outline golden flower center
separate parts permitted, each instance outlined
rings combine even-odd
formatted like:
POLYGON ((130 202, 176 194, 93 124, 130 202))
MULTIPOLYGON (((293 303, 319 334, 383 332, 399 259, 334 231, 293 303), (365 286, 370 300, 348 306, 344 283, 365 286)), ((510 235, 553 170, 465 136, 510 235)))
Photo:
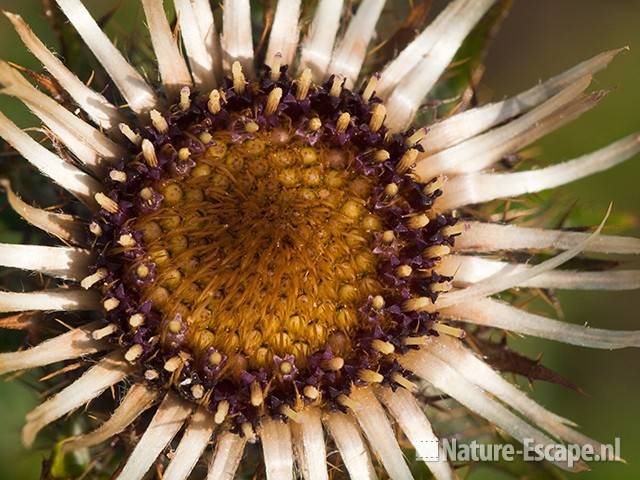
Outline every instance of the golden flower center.
POLYGON ((382 288, 376 277, 376 258, 372 252, 374 234, 382 229, 380 220, 368 210, 371 181, 354 171, 353 162, 355 153, 347 147, 338 150, 291 140, 291 134, 281 128, 270 132, 260 132, 241 142, 233 141, 229 132, 221 132, 212 137, 205 152, 192 159, 196 165, 186 176, 163 180, 153 187, 165 197, 159 209, 137 218, 132 228, 141 230, 151 259, 156 265, 155 280, 142 290, 143 300, 151 300, 162 316, 161 340, 165 345, 181 334, 181 342, 196 355, 226 355, 231 371, 239 372, 248 368, 272 368, 276 357, 294 356, 296 366, 304 366, 307 356, 330 345, 336 354, 348 355, 350 347, 348 339, 358 327, 358 309, 366 304, 368 296, 381 293, 382 288))

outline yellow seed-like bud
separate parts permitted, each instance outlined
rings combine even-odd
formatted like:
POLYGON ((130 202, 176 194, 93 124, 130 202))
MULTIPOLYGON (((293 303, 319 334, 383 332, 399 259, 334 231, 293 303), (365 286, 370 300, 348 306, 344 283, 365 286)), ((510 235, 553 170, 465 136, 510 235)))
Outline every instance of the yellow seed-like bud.
POLYGON ((108 212, 114 214, 118 212, 118 204, 113 200, 103 193, 99 192, 94 195, 95 200, 100 206, 102 208, 108 212))
POLYGON ((164 198, 164 202, 169 205, 176 205, 182 200, 183 196, 183 192, 180 186, 176 183, 170 183, 164 187, 162 191, 164 198))
POLYGON ((142 140, 143 140, 141 136, 133 131, 127 124, 122 123, 118 125, 122 134, 132 143, 137 146, 141 144, 142 140))
POLYGON ((399 191, 399 189, 398 185, 394 183, 391 183, 386 186, 384 191, 388 198, 389 197, 393 197, 397 195, 399 191))
POLYGON ((243 72, 241 64, 237 61, 232 64, 233 88, 237 94, 241 94, 244 92, 246 84, 246 80, 243 72))
POLYGON ((187 86, 185 86, 181 88, 180 93, 180 100, 179 104, 182 111, 185 111, 189 109, 191 104, 190 95, 190 88, 187 86))
POLYGON ((218 352, 214 352, 210 354, 208 359, 209 363, 213 366, 217 366, 221 363, 223 359, 222 355, 218 352))
POLYGON ((380 310, 385 307, 385 302, 384 298, 380 295, 378 295, 372 298, 372 305, 374 309, 379 310, 380 310))
POLYGON ((315 117, 309 120, 309 129, 314 132, 319 130, 322 126, 322 122, 321 121, 318 117, 315 117))
POLYGON ((420 142, 426 136, 427 130, 426 128, 420 128, 405 140, 405 145, 410 146, 412 146, 420 142))
POLYGON ((248 133, 255 133, 259 131, 260 127, 256 122, 251 121, 245 124, 245 131, 248 133))
POLYGON ((178 356, 175 356, 170 358, 170 359, 166 361, 163 367, 167 372, 173 373, 181 367, 183 363, 182 359, 178 356))
POLYGON ((322 363, 322 368, 326 370, 333 371, 339 371, 344 365, 344 359, 340 357, 334 357, 333 359, 327 360, 322 363))
POLYGON ((386 109, 383 104, 376 104, 372 111, 372 115, 369 124, 370 129, 374 132, 377 132, 382 127, 384 120, 386 116, 386 109))
POLYGON ((329 94, 334 97, 339 97, 342 91, 342 85, 344 81, 343 77, 339 75, 335 75, 333 79, 332 85, 329 94))
POLYGON ((336 130, 338 133, 342 133, 346 132, 351 120, 351 116, 348 112, 344 112, 340 114, 336 123, 336 130))
POLYGON ((92 338, 95 340, 100 340, 106 337, 111 335, 117 331, 117 326, 114 324, 108 324, 108 325, 100 329, 96 330, 92 332, 92 338))
POLYGON ((171 333, 176 334, 180 333, 182 329, 182 323, 178 320, 171 320, 168 324, 168 328, 171 333))
POLYGON ((153 197, 153 191, 150 187, 146 187, 141 190, 139 194, 142 199, 147 201, 152 199, 153 197))
POLYGON ((142 355, 143 351, 143 347, 140 344, 136 344, 134 345, 128 349, 124 356, 125 358, 128 362, 132 362, 134 361, 142 355))
POLYGON ((428 340, 426 336, 421 336, 419 337, 407 337, 403 338, 402 343, 406 346, 421 346, 427 344, 428 340))
POLYGON ((117 170, 112 170, 109 172, 109 176, 112 181, 123 183, 121 182, 126 182, 127 178, 127 174, 123 171, 117 170))
POLYGON ((382 162, 386 161, 390 159, 390 153, 386 150, 378 150, 375 154, 375 160, 378 162, 382 162))
POLYGON ((449 254, 451 250, 449 246, 445 245, 437 245, 426 248, 423 252, 423 256, 426 258, 430 258, 443 257, 449 254))
POLYGON ((264 398, 262 389, 258 382, 253 382, 250 387, 251 397, 251 404, 256 407, 260 406, 263 402, 264 398))
POLYGON ((221 98, 219 90, 212 90, 209 95, 209 98, 207 106, 209 111, 213 114, 218 114, 221 110, 221 98))
POLYGON ((406 389, 411 392, 414 393, 418 391, 418 386, 414 383, 407 379, 398 372, 394 372, 390 375, 392 380, 406 389))
POLYGON ((203 386, 199 384, 191 387, 191 393, 196 400, 202 399, 204 396, 205 391, 203 386))
POLYGON ((270 69, 270 77, 272 81, 276 81, 280 78, 281 74, 282 54, 278 52, 273 57, 269 65, 270 69))
POLYGON ((143 314, 139 313, 136 313, 129 318, 129 325, 133 327, 133 328, 137 328, 143 324, 145 319, 143 314))
POLYGON ((309 90, 312 80, 312 73, 309 68, 305 68, 299 78, 296 87, 296 99, 300 101, 306 98, 308 94, 309 90))
POLYGON ((451 290, 453 286, 450 282, 439 282, 441 283, 437 283, 430 285, 430 291, 431 291, 435 293, 440 293, 447 292, 451 290))
POLYGON ((427 226, 429 222, 427 215, 423 213, 423 214, 412 215, 407 222, 407 226, 412 229, 417 230, 421 229, 427 226))
POLYGON ((383 233, 383 241, 386 243, 390 243, 394 241, 395 239, 395 234, 392 230, 388 230, 383 233))
POLYGON ((99 237, 103 234, 103 230, 101 226, 99 224, 94 221, 90 223, 89 228, 90 231, 94 236, 99 237))
POLYGON ((358 377, 362 380, 368 383, 380 383, 385 379, 380 373, 367 369, 363 369, 358 372, 358 377))
POLYGON ((153 109, 150 113, 150 117, 154 127, 159 133, 164 134, 168 132, 169 126, 166 120, 159 111, 153 109))
POLYGON ((214 422, 219 425, 223 423, 229 411, 230 405, 227 400, 221 400, 218 404, 214 418, 214 422))
POLYGON ((203 132, 198 137, 201 143, 206 144, 204 145, 211 143, 213 139, 213 136, 208 132, 203 132))
POLYGON ((308 386, 304 387, 303 392, 304 396, 311 400, 315 400, 319 398, 320 394, 319 390, 315 387, 310 385, 306 385, 308 386))
POLYGON ((396 275, 401 278, 405 278, 410 276, 412 274, 413 270, 410 265, 402 265, 398 267, 397 267, 395 271, 396 275))
POLYGON ((289 362, 285 361, 281 363, 279 368, 280 372, 284 375, 286 375, 290 374, 293 370, 293 366, 289 362))
POLYGON ((459 222, 456 224, 451 226, 447 226, 442 229, 441 231, 443 236, 453 236, 462 234, 464 231, 464 224, 463 222, 459 222))
POLYGON ((415 297, 417 298, 412 298, 408 300, 404 303, 403 308, 406 311, 426 311, 433 307, 433 303, 430 298, 426 297, 415 297))
POLYGON ((461 329, 437 322, 432 325, 433 330, 446 335, 461 339, 466 336, 466 332, 461 329))
POLYGON ((135 240, 131 234, 122 234, 118 239, 118 244, 122 246, 122 247, 129 248, 133 247, 137 244, 135 240))
POLYGON ((142 140, 142 154, 145 161, 150 167, 158 167, 158 159, 156 154, 154 145, 147 139, 142 140))
POLYGON ((85 289, 91 288, 92 286, 106 278, 108 274, 108 270, 105 268, 99 268, 95 273, 84 278, 81 282, 81 287, 85 289))
POLYGON ((120 302, 118 299, 114 298, 108 298, 103 302, 103 306, 106 311, 111 311, 115 309, 119 306, 120 302))
POLYGON ((400 173, 404 173, 412 167, 415 163, 419 152, 415 149, 408 149, 403 156, 395 169, 400 173))
POLYGON ((374 339, 371 344, 372 348, 381 353, 385 355, 389 355, 394 353, 395 349, 394 345, 389 342, 378 339, 374 339))
POLYGON ((362 96, 363 100, 367 102, 370 100, 374 93, 379 81, 379 76, 376 74, 371 77, 367 83, 367 85, 364 90, 362 96))
POLYGON ((189 148, 183 147, 178 150, 178 159, 183 162, 188 160, 189 159, 191 155, 191 150, 190 152, 189 148))
POLYGON ((267 98, 267 103, 265 108, 265 112, 267 115, 271 115, 275 113, 278 107, 283 94, 283 90, 279 87, 275 87, 269 94, 267 98))
POLYGON ((446 181, 446 176, 439 176, 430 182, 424 187, 423 191, 425 195, 430 196, 434 194, 437 190, 441 190, 444 185, 446 181))

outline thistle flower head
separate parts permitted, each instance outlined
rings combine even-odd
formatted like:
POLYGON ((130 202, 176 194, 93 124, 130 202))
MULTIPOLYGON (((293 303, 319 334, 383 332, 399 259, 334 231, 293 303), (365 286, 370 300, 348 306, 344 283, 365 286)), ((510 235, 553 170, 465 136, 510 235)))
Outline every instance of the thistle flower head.
MULTIPOLYGON (((219 25, 207 0, 174 0, 183 48, 179 48, 160 0, 142 0, 161 84, 146 80, 104 34, 80 0, 56 1, 116 86, 126 106, 120 107, 80 81, 34 34, 18 15, 6 13, 22 40, 83 113, 71 112, 30 83, 15 67, 0 62, 0 84, 38 116, 54 137, 54 153, 0 114, 0 135, 33 165, 85 205, 81 214, 53 213, 25 204, 3 180, 12 207, 31 223, 61 240, 66 246, 0 245, 1 265, 35 271, 63 280, 55 290, 0 293, 0 311, 95 312, 65 333, 23 351, 0 354, 1 374, 91 356, 98 361, 28 415, 22 438, 29 447, 40 430, 119 384, 129 387, 110 418, 93 430, 63 442, 66 451, 95 446, 134 426, 148 409, 155 413, 115 478, 140 480, 157 460, 165 468, 163 478, 185 479, 212 447, 208 479, 233 479, 248 442, 261 445, 266 478, 319 480, 339 477, 327 460, 327 443, 338 448, 345 476, 374 479, 378 470, 395 479, 411 478, 393 422, 418 452, 436 438, 416 391, 426 382, 521 441, 530 438, 542 446, 559 441, 598 445, 569 426, 569 422, 539 406, 475 354, 465 340, 477 325, 590 347, 614 349, 640 346, 640 332, 613 332, 569 324, 527 312, 491 297, 515 287, 632 289, 640 285, 638 271, 584 272, 557 268, 583 252, 640 254, 639 240, 600 235, 603 224, 590 234, 500 224, 478 218, 470 206, 553 188, 618 164, 640 151, 637 133, 584 157, 541 169, 513 172, 498 167, 503 159, 596 105, 603 92, 585 93, 595 75, 619 52, 605 52, 517 96, 424 124, 416 114, 472 28, 495 3, 491 0, 452 0, 438 17, 376 74, 363 74, 363 64, 385 1, 362 0, 352 15, 343 15, 342 0, 319 0, 309 26, 302 21, 300 0, 277 2, 262 61, 254 46, 249 0, 224 0, 219 25), (531 266, 484 254, 534 250, 557 251, 550 259, 531 266), (167 462, 163 452, 173 445, 175 450, 167 462)), ((436 479, 455 478, 451 465, 444 458, 426 463, 436 479)), ((587 465, 557 462, 562 469, 581 470, 587 465)))

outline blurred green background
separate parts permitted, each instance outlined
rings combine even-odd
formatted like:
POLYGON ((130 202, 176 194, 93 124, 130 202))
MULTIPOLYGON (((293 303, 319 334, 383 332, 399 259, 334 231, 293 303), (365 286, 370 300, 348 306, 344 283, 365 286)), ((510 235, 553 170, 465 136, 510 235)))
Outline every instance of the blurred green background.
MULTIPOLYGON (((497 99, 520 91, 600 51, 627 45, 632 49, 618 58, 607 70, 597 76, 596 88, 616 88, 596 109, 538 144, 543 161, 557 161, 572 158, 640 129, 640 2, 636 0, 521 0, 515 2, 514 8, 494 41, 486 62, 487 69, 481 85, 480 97, 497 99)), ((597 351, 529 339, 515 339, 510 344, 533 357, 542 351, 544 363, 580 386, 588 395, 584 396, 558 386, 536 382, 534 397, 550 409, 576 421, 585 433, 604 442, 612 442, 615 436, 622 438, 622 454, 629 464, 594 464, 593 471, 579 476, 585 479, 640 479, 640 355, 635 350, 597 351)), ((601 220, 609 202, 613 202, 616 221, 629 234, 640 235, 640 227, 633 213, 640 213, 640 158, 636 158, 613 170, 575 183, 565 188, 556 199, 567 204, 577 200, 575 212, 569 223, 576 225, 596 224, 601 220)), ((35 395, 21 383, 0 382, 0 479, 38 479, 44 452, 26 451, 20 446, 19 434, 25 413, 35 405, 35 395)), ((559 293, 566 319, 572 322, 613 329, 640 329, 640 297, 637 292, 623 293, 559 293)), ((43 18, 40 0, 0 0, 0 7, 23 15, 41 37, 50 45, 55 45, 55 38, 43 18)), ((8 22, 3 17, 0 21, 0 57, 36 69, 40 66, 23 49, 8 22)), ((118 13, 115 31, 126 32, 128 27, 141 19, 136 0, 123 1, 124 10, 118 13)), ((30 118, 15 102, 0 97, 1 110, 23 126, 31 125, 30 118)), ((4 210, 0 219, 0 236, 3 241, 18 241, 15 237, 7 236, 7 221, 14 229, 17 221, 4 210)), ((504 478, 489 468, 478 468, 470 477, 476 479, 497 479, 504 478)), ((115 1, 94 0, 85 2, 94 10, 101 13, 115 1)), ((390 5, 405 3, 401 0, 388 0, 390 5)), ((619 233, 614 227, 610 232, 619 233)))

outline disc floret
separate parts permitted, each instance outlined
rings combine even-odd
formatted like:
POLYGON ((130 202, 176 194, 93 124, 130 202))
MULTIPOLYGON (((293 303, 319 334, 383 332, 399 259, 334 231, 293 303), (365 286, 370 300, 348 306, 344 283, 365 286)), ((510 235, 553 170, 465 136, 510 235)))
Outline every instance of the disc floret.
POLYGON ((285 68, 275 75, 268 71, 257 80, 246 80, 238 63, 222 88, 204 94, 181 89, 179 102, 165 112, 151 111, 149 126, 136 130, 123 124, 120 129, 131 141, 131 159, 108 172, 109 191, 95 196, 102 208, 90 226, 101 256, 86 284, 104 282, 104 307, 109 336, 123 347, 127 361, 141 365, 145 380, 159 386, 171 387, 187 398, 207 406, 219 424, 230 419, 241 432, 264 415, 292 417, 300 404, 324 402, 341 409, 353 385, 383 383, 407 388, 413 385, 394 357, 416 347, 426 335, 438 335, 433 326, 438 314, 403 310, 406 300, 417 297, 435 298, 450 287, 450 278, 439 275, 434 268, 458 235, 455 217, 433 213, 429 207, 441 193, 442 182, 420 185, 407 174, 420 149, 423 130, 391 135, 384 126, 385 108, 373 93, 375 78, 358 93, 345 89, 341 77, 332 77, 323 85, 312 85, 308 71, 292 81, 285 68))

